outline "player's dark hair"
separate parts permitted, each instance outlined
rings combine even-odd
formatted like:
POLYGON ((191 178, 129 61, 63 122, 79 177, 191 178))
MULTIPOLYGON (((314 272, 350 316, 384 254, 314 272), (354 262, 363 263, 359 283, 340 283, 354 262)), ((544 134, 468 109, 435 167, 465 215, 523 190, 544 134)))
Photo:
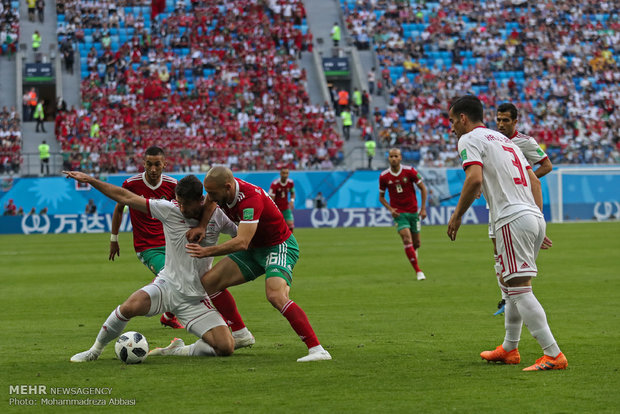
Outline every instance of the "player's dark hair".
POLYGON ((165 156, 164 151, 162 148, 155 146, 150 146, 145 152, 145 156, 165 156))
POLYGON ((178 181, 175 191, 177 196, 185 200, 198 200, 202 197, 203 193, 203 186, 200 180, 196 176, 192 175, 187 176, 178 181))
POLYGON ((483 107, 481 102, 476 96, 470 95, 466 95, 458 98, 451 103, 450 110, 456 115, 464 114, 473 122, 483 122, 483 107))
POLYGON ((518 115, 518 110, 514 104, 510 103, 503 103, 497 107, 497 112, 510 112, 511 119, 513 120, 517 119, 518 115))

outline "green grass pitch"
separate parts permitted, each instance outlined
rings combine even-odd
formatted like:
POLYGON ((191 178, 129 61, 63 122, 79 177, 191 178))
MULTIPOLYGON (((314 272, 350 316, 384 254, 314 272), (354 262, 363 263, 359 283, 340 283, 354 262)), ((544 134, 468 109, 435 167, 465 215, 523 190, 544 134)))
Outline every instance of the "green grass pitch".
MULTIPOLYGON (((9 393, 14 385, 43 385, 50 387, 112 387, 110 398, 134 401, 137 412, 282 413, 446 412, 599 413, 620 411, 620 309, 620 223, 549 224, 548 233, 555 243, 551 250, 541 252, 538 261, 540 275, 534 283, 534 292, 546 310, 551 328, 570 364, 566 371, 521 372, 543 354, 525 327, 520 346, 522 361, 519 366, 493 365, 480 360, 479 352, 496 347, 504 339, 503 318, 492 316, 500 295, 494 278, 491 243, 486 236, 486 226, 462 226, 456 242, 449 242, 445 226, 423 228, 420 261, 428 279, 417 283, 394 228, 296 229, 302 255, 295 270, 291 296, 306 312, 323 345, 332 353, 333 361, 304 364, 295 361, 307 351, 288 324, 264 298, 264 279, 231 289, 243 317, 258 341, 252 349, 242 349, 230 358, 152 357, 142 365, 126 366, 115 358, 113 346, 108 346, 97 362, 77 364, 68 362, 73 354, 89 348, 107 315, 133 291, 148 283, 152 277, 134 255, 129 234, 121 234, 121 256, 115 263, 107 261, 108 235, 0 236, 2 326, 0 354, 0 412, 94 412, 95 406, 41 407, 41 397, 79 399, 89 396, 19 395, 9 393), (32 398, 38 406, 30 407, 10 405, 10 398, 32 398)), ((135 318, 126 328, 144 333, 152 347, 167 345, 175 335, 193 343, 192 335, 160 326, 158 318, 135 318)), ((128 406, 105 406, 105 412, 127 411, 128 406)))

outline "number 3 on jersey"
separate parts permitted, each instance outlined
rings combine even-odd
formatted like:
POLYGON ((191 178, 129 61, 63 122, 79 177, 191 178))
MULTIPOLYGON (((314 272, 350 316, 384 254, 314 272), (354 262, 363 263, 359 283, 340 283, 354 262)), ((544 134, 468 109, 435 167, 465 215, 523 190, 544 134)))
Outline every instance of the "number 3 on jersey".
POLYGON ((520 178, 512 177, 516 185, 522 185, 527 187, 527 182, 523 168, 522 164, 514 149, 506 146, 502 146, 503 149, 511 154, 513 159, 512 164, 516 167, 519 172, 520 178))

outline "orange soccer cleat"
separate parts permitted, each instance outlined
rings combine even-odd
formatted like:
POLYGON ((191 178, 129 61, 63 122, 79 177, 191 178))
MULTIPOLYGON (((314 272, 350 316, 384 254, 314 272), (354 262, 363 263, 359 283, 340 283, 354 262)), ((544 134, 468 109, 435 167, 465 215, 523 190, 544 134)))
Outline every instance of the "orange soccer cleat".
POLYGON ((167 313, 162 314, 161 318, 160 319, 161 324, 165 326, 168 326, 174 329, 184 329, 184 327, 176 317, 175 315, 167 312, 167 313))
POLYGON ((542 358, 537 359, 535 364, 523 369, 523 371, 531 371, 554 370, 567 369, 567 360, 565 356, 560 352, 555 358, 544 354, 542 358))
POLYGON ((485 360, 489 362, 498 362, 508 364, 516 364, 520 363, 520 355, 517 348, 510 351, 505 351, 502 345, 499 345, 495 350, 491 351, 485 351, 481 352, 480 356, 485 360))

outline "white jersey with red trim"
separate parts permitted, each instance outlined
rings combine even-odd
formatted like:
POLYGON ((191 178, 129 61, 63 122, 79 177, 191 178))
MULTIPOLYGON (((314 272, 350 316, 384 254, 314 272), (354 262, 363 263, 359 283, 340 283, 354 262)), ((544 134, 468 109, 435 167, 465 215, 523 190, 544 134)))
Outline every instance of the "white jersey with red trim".
POLYGON ((538 163, 539 163, 548 158, 547 154, 541 148, 538 143, 533 137, 523 134, 516 131, 510 138, 514 144, 516 144, 521 150, 523 154, 532 167, 533 166, 538 163))
MULTIPOLYGON (((202 299, 206 294, 200 280, 201 276, 212 267, 213 257, 201 258, 193 258, 186 252, 185 245, 187 244, 186 231, 198 225, 198 220, 185 218, 182 214, 175 199, 171 201, 154 199, 147 199, 147 215, 162 221, 166 248, 165 265, 158 275, 158 279, 163 279, 176 291, 187 297, 202 299)), ((228 234, 234 237, 237 233, 237 227, 223 212, 220 208, 216 208, 209 221, 205 236, 200 245, 204 247, 216 245, 220 233, 228 234)))
POLYGON ((484 127, 478 127, 468 133, 461 136, 458 142, 458 148, 462 161, 463 168, 476 164, 483 167, 483 176, 482 191, 490 207, 490 212, 495 220, 495 228, 501 227, 512 220, 524 214, 534 214, 542 217, 540 210, 535 203, 527 170, 531 168, 521 150, 509 139, 500 133, 484 127))

